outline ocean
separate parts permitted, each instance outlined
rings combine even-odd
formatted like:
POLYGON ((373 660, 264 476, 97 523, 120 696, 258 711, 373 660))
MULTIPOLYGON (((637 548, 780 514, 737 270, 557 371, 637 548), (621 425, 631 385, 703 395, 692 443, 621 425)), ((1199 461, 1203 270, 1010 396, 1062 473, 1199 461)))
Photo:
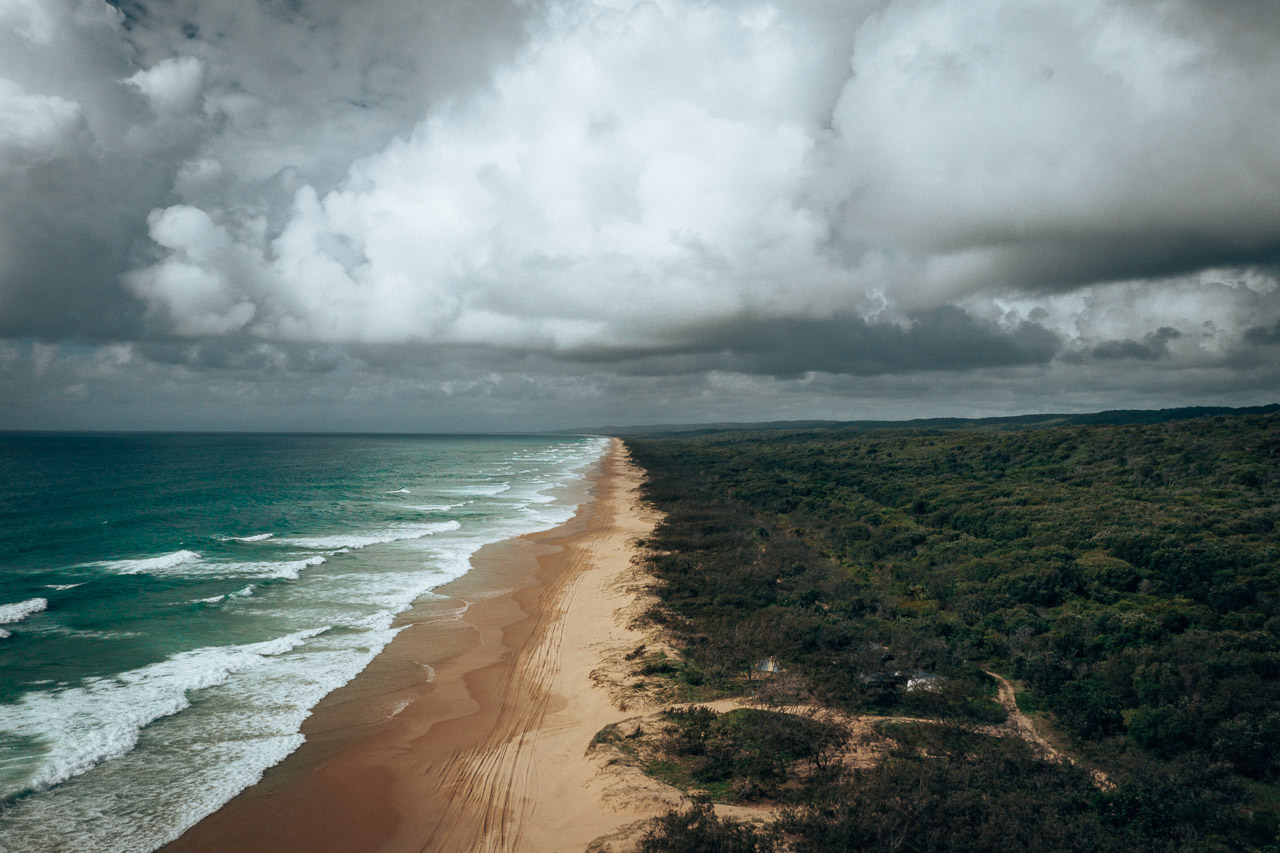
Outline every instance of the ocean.
POLYGON ((483 545, 555 526, 573 517, 583 479, 607 446, 607 439, 582 437, 356 436, 179 434, 114 435, 0 434, 0 851, 150 851, 166 843, 249 785, 301 744, 300 725, 321 698, 353 678, 395 636, 394 617, 430 591, 468 571, 471 555, 483 545))

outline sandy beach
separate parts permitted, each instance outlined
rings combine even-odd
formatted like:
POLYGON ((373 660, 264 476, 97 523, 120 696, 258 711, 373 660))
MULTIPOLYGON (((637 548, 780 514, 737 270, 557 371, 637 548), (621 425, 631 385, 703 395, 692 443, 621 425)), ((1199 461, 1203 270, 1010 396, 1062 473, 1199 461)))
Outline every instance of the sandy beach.
POLYGON ((635 609, 634 539, 645 536, 654 523, 636 499, 640 476, 617 439, 585 486, 588 491, 576 516, 562 527, 481 549, 469 574, 438 590, 445 598, 421 602, 401 618, 408 625, 359 677, 324 700, 303 728, 308 742, 256 784, 163 849, 172 853, 196 851, 578 851, 655 813, 674 795, 629 779, 586 755, 592 737, 604 726, 632 715, 609 700, 610 664, 644 639, 627 625, 635 609))

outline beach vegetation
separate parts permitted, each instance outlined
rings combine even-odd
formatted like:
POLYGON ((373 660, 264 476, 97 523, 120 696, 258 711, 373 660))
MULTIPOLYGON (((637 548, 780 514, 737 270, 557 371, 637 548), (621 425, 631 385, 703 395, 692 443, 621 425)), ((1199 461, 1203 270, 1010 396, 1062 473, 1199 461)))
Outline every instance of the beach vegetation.
POLYGON ((630 720, 607 726, 594 736, 591 749, 609 749, 613 761, 627 764, 701 802, 747 804, 765 800, 795 802, 814 795, 824 781, 836 778, 841 750, 850 737, 846 726, 811 712, 792 713, 760 708, 740 708, 721 713, 699 704, 666 709, 651 717, 630 720))
POLYGON ((654 826, 642 837, 638 848, 641 853, 772 853, 778 849, 777 832, 741 822, 718 817, 708 804, 696 804, 688 809, 672 809, 656 820, 654 826))
POLYGON ((835 758, 849 737, 844 726, 810 716, 746 707, 721 714, 700 705, 668 710, 663 713, 665 725, 656 746, 657 760, 668 777, 677 776, 677 787, 699 791, 705 798, 723 802, 741 802, 782 798, 798 787, 797 782, 831 770, 835 758))

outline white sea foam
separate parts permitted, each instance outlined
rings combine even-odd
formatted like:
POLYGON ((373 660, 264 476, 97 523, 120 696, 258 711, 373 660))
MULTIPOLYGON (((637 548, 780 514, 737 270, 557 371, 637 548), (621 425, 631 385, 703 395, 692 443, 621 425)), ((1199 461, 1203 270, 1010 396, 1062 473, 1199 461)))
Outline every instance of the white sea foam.
POLYGON ((387 642, 404 627, 391 628, 395 617, 394 613, 384 611, 352 619, 345 620, 342 624, 346 627, 377 634, 388 632, 386 638, 387 642))
POLYGON ((254 577, 266 579, 274 578, 296 580, 304 569, 325 563, 327 556, 319 555, 271 561, 223 562, 205 560, 193 551, 177 552, 191 556, 180 559, 174 554, 149 560, 121 561, 132 563, 127 569, 115 569, 121 574, 173 575, 196 578, 219 577, 254 577))
POLYGON ((158 849, 262 777, 263 771, 285 758, 304 741, 298 731, 310 709, 326 694, 353 678, 394 635, 394 630, 377 633, 326 632, 288 654, 262 658, 261 664, 241 670, 223 684, 211 687, 191 708, 153 722, 142 731, 136 749, 97 765, 94 772, 35 796, 13 801, 0 815, 0 851, 11 853, 51 849, 133 852, 158 849), (74 840, 74 846, 50 846, 50 839, 74 840))
POLYGON ((449 494, 483 496, 495 496, 507 491, 512 487, 509 483, 503 482, 504 483, 483 484, 453 487, 446 490, 449 494))
POLYGON ((360 549, 370 545, 417 539, 440 533, 459 529, 462 525, 457 520, 416 525, 408 525, 392 527, 379 531, 311 537, 300 537, 280 538, 278 542, 304 548, 323 549, 360 549))
POLYGON ((143 636, 141 632, 129 631, 96 630, 75 628, 66 625, 54 624, 40 629, 40 634, 103 640, 111 640, 143 636))
POLYGON ((0 624, 18 623, 32 614, 46 610, 48 603, 47 599, 41 598, 33 598, 22 602, 0 605, 0 624))
POLYGON ((86 582, 82 582, 70 584, 47 584, 45 587, 59 591, 63 591, 83 585, 86 582))
POLYGON ((173 655, 165 660, 109 678, 88 678, 78 686, 28 693, 6 708, 0 720, 0 730, 19 738, 35 739, 48 744, 48 750, 36 757, 18 788, 0 792, 0 796, 11 796, 24 791, 41 791, 83 773, 102 762, 132 751, 143 728, 157 719, 175 714, 191 706, 188 694, 225 682, 234 674, 263 664, 268 658, 288 652, 329 629, 325 627, 301 631, 269 641, 238 646, 202 648, 173 655))
POLYGON ((100 561, 89 565, 105 568, 122 575, 147 574, 173 569, 188 564, 197 562, 202 559, 199 553, 185 549, 154 557, 146 558, 100 561))
POLYGON ((232 540, 240 542, 249 543, 263 541, 273 538, 274 534, 272 533, 263 533, 253 535, 238 537, 231 537, 232 540))
POLYGON ((255 585, 251 584, 240 590, 225 594, 197 600, 197 603, 217 603, 229 598, 246 597, 253 596, 255 589, 255 585))
POLYGON ((12 634, 8 631, 0 628, 0 639, 4 639, 9 638, 12 634))
POLYGON ((205 564, 202 568, 209 574, 221 576, 249 576, 267 579, 280 579, 297 580, 304 569, 326 563, 326 556, 316 555, 300 559, 277 561, 271 561, 205 564))
POLYGON ((390 494, 413 494, 408 488, 401 488, 387 493, 390 494))

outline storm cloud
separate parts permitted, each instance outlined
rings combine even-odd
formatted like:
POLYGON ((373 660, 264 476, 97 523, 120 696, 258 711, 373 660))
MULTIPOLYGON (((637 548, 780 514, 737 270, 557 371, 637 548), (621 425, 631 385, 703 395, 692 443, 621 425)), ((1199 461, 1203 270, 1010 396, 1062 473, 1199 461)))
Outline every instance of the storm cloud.
POLYGON ((752 418, 921 414, 989 414, 1039 408, 1270 402, 1280 375, 1265 356, 1280 316, 1280 53, 1280 14, 1268 4, 1081 0, 888 0, 864 3, 630 0, 363 2, 0 0, 0 390, 11 403, 0 426, 325 426, 371 418, 369 428, 543 428, 605 421, 752 418))

